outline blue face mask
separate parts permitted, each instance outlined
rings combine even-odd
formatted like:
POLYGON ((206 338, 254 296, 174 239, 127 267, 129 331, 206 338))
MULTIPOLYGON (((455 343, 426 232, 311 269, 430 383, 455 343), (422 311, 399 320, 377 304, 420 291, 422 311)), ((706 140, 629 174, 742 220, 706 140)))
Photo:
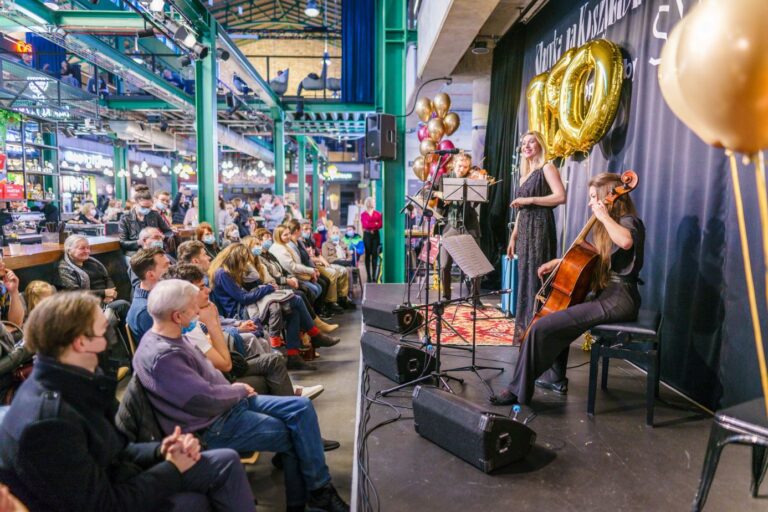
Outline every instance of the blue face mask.
POLYGON ((347 230, 346 232, 346 236, 350 237, 354 237, 355 235, 355 231, 353 230, 347 230))
POLYGON ((302 232, 302 237, 307 240, 309 240, 311 237, 311 232, 302 232))
POLYGON ((194 317, 186 327, 182 327, 181 330, 182 335, 188 334, 190 332, 194 330, 197 326, 198 325, 198 321, 197 317, 194 317))
POLYGON ((158 201, 158 202, 155 203, 155 207, 159 210, 161 211, 165 211, 166 207, 167 206, 163 203, 158 201))
POLYGON ((337 243, 339 242, 340 238, 340 236, 338 235, 333 235, 330 237, 332 242, 337 243))
POLYGON ((151 211, 151 209, 150 208, 138 207, 137 210, 138 213, 144 216, 148 215, 151 211))
POLYGON ((157 248, 162 249, 164 248, 164 244, 163 241, 159 240, 154 240, 149 243, 149 248, 157 248))
POLYGON ((260 256, 262 252, 262 247, 260 246, 254 246, 251 250, 254 256, 260 256))
POLYGON ((215 242, 215 238, 214 235, 210 234, 208 234, 203 236, 202 241, 207 244, 212 244, 215 242))
POLYGON ((262 250, 264 251, 268 251, 273 244, 273 240, 272 239, 268 239, 262 243, 262 250))

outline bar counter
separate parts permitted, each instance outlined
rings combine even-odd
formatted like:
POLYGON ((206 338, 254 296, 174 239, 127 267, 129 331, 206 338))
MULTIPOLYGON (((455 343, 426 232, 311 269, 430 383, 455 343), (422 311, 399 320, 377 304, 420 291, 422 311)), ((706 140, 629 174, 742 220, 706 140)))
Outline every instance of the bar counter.
MULTIPOLYGON (((58 262, 63 256, 63 244, 55 243, 44 243, 42 244, 20 245, 20 251, 13 255, 7 255, 7 248, 4 248, 4 260, 6 267, 15 271, 28 268, 58 262)), ((114 251, 120 251, 120 246, 118 237, 108 236, 100 236, 96 237, 87 237, 89 241, 92 255, 102 254, 114 251)))

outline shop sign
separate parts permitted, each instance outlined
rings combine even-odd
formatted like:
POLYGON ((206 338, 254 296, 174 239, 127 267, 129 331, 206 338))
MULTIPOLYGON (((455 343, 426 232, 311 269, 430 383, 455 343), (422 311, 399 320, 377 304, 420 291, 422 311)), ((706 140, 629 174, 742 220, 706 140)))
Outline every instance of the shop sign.
POLYGON ((60 108, 33 106, 39 102, 23 100, 18 100, 14 105, 14 109, 19 112, 27 115, 48 120, 57 121, 64 121, 69 120, 73 117, 68 106, 64 106, 60 108), (23 101, 25 103, 29 103, 29 105, 20 105, 18 104, 23 101))
POLYGON ((82 169, 89 170, 100 171, 105 168, 113 168, 113 159, 107 156, 95 153, 90 153, 72 150, 65 150, 62 152, 61 165, 62 168, 70 168, 77 166, 82 169))

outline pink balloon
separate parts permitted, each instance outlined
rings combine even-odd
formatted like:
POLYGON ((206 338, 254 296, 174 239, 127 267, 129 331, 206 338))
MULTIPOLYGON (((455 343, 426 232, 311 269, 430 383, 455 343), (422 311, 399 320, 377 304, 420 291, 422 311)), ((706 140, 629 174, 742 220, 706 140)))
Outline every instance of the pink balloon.
POLYGON ((446 150, 455 149, 455 145, 450 140, 446 139, 439 142, 438 147, 439 150, 446 150))
POLYGON ((428 131, 427 126, 428 125, 425 124, 421 125, 417 132, 418 140, 421 142, 427 138, 428 138, 428 131))

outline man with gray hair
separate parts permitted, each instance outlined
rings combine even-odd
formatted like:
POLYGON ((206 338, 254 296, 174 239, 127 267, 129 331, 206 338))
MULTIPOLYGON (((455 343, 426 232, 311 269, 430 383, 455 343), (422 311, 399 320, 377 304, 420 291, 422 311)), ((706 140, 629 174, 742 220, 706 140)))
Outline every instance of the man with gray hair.
POLYGON ((200 290, 193 284, 175 278, 159 282, 150 293, 147 306, 154 323, 151 330, 147 332, 134 357, 134 369, 149 398, 163 432, 171 433, 177 424, 186 432, 196 433, 209 448, 228 447, 240 452, 271 451, 282 454, 288 511, 304 511, 306 505, 310 510, 344 512, 350 510, 332 485, 329 471, 326 465, 317 417, 311 402, 306 398, 257 395, 251 386, 244 383, 230 384, 224 377, 185 336, 197 325, 199 312, 198 295, 200 290))
MULTIPOLYGON (((152 227, 145 227, 139 234, 137 242, 140 249, 158 248, 164 251, 164 235, 158 228, 152 227)), ((135 294, 140 284, 140 279, 131 268, 129 258, 128 274, 134 293, 135 294)), ((170 266, 176 264, 176 260, 171 256, 165 252, 165 255, 170 266)))

